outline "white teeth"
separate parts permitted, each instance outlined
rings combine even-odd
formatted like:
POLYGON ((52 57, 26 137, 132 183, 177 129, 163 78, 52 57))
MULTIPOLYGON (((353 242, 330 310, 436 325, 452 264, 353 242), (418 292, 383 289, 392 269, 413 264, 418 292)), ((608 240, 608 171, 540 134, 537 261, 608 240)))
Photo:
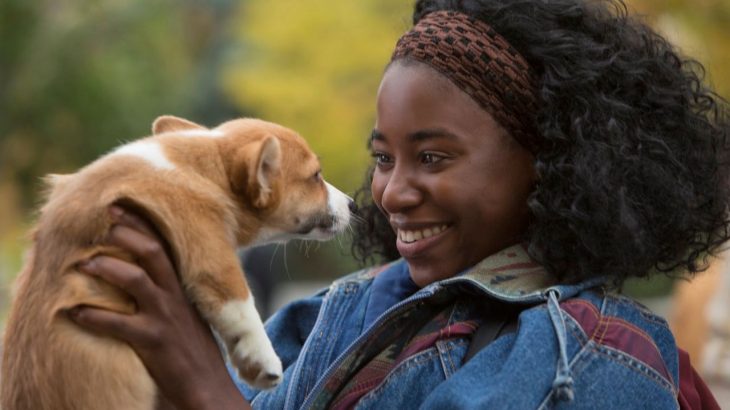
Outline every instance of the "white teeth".
POLYGON ((406 230, 398 230, 398 236, 401 241, 407 243, 411 243, 419 240, 428 238, 440 233, 446 229, 448 225, 441 225, 441 226, 412 231, 406 230))

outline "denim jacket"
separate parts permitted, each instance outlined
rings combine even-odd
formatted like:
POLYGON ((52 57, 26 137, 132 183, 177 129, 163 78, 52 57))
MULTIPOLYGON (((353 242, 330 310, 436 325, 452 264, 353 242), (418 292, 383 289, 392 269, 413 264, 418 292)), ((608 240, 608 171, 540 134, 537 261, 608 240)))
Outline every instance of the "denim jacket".
POLYGON ((256 409, 291 409, 327 407, 327 388, 336 372, 352 365, 353 354, 368 349, 379 330, 391 328, 405 312, 418 312, 419 306, 434 299, 449 300, 456 306, 453 320, 458 320, 459 305, 467 294, 521 306, 517 331, 502 336, 482 349, 467 362, 463 361, 470 341, 468 337, 447 338, 401 362, 376 386, 361 398, 355 409, 453 409, 616 408, 677 409, 678 361, 675 341, 664 320, 630 299, 606 292, 597 280, 571 285, 560 285, 541 267, 531 262, 522 246, 514 246, 489 257, 462 274, 427 286, 388 309, 368 327, 364 320, 375 276, 387 269, 403 269, 402 260, 380 268, 360 271, 335 281, 331 286, 312 297, 292 303, 273 316, 265 326, 285 369, 283 382, 272 390, 256 392, 237 380, 238 387, 256 409))

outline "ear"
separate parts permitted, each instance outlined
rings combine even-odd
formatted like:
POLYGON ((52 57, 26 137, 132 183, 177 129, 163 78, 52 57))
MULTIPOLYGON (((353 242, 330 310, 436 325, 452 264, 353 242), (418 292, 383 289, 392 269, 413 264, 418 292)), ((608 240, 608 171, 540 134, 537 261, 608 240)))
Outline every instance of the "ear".
POLYGON ((169 115, 159 116, 152 124, 152 131, 154 135, 172 131, 193 130, 197 129, 206 130, 207 128, 195 123, 182 118, 169 115))
POLYGON ((273 136, 268 136, 261 140, 256 141, 241 147, 237 156, 233 174, 231 177, 234 190, 247 193, 251 202, 256 208, 263 208, 270 205, 273 195, 273 189, 276 179, 280 173, 281 163, 281 147, 277 138, 273 136))

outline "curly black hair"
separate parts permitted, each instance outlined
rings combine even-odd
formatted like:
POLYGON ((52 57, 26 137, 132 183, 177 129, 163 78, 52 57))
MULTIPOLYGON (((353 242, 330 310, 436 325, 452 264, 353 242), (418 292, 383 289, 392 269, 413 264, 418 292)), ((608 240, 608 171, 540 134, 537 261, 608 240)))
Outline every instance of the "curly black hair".
MULTIPOLYGON (((618 287, 629 277, 645 277, 659 271, 673 275, 698 272, 707 267, 707 255, 714 254, 728 238, 729 167, 727 159, 728 103, 704 84, 704 68, 695 60, 683 57, 669 42, 636 17, 630 16, 622 0, 417 0, 413 16, 414 24, 427 14, 439 10, 456 10, 483 20, 501 34, 529 61, 539 78, 538 87, 541 108, 536 114, 536 125, 543 138, 534 163, 540 181, 527 201, 533 218, 525 237, 530 255, 565 283, 607 274, 618 287)), ((371 169, 365 181, 356 198, 364 223, 357 225, 352 251, 362 263, 398 258, 394 233, 370 197, 371 169)))

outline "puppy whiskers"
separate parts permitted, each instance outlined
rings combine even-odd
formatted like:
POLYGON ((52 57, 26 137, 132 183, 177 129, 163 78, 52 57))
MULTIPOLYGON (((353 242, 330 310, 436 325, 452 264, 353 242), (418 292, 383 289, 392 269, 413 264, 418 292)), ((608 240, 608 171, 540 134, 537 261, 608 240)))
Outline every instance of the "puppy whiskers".
POLYGON ((274 247, 274 249, 271 255, 270 262, 269 271, 271 272, 273 269, 273 264, 279 245, 279 243, 276 243, 274 247))
POLYGON ((283 247, 284 261, 284 265, 285 271, 289 280, 293 279, 292 278, 291 275, 289 271, 287 257, 287 243, 284 243, 283 247))

